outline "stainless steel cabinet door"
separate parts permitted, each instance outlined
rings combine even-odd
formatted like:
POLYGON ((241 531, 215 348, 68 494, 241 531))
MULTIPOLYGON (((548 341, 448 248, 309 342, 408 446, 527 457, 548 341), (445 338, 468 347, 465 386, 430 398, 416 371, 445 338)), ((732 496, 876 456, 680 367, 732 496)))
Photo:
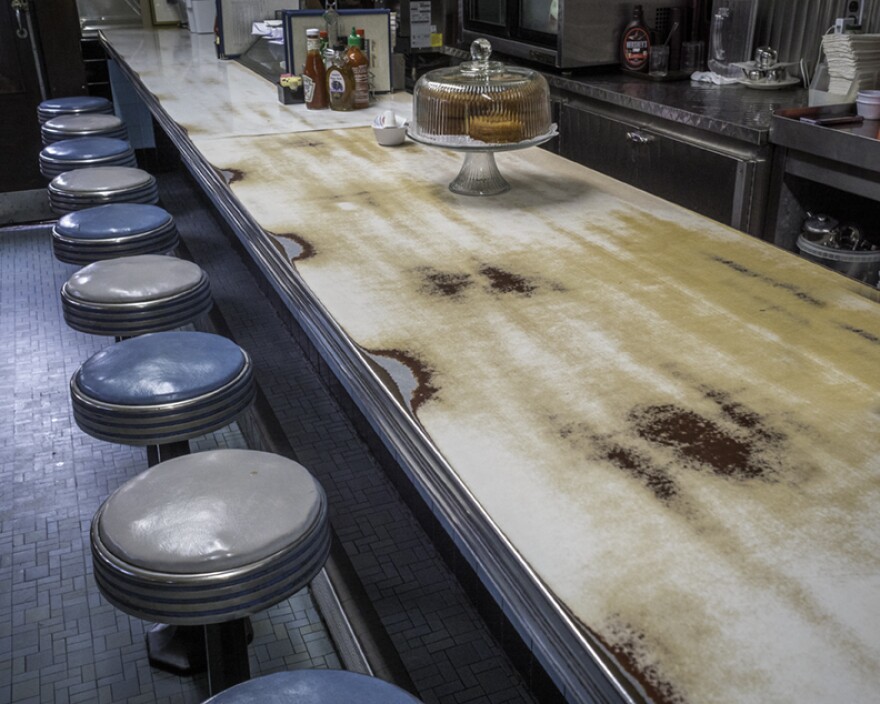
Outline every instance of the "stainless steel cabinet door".
POLYGON ((765 178, 769 168, 764 157, 714 147, 709 140, 688 139, 676 136, 660 126, 627 121, 578 104, 564 105, 560 119, 560 153, 567 158, 717 220, 754 234, 759 234, 765 197, 763 190, 756 188, 758 176, 765 178))

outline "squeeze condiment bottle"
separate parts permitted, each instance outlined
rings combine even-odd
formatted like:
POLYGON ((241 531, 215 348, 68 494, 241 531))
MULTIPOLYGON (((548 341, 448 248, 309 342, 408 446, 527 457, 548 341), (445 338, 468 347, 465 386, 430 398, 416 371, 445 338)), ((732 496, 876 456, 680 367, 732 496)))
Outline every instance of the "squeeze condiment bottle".
POLYGON ((320 50, 320 38, 318 29, 308 29, 306 33, 307 39, 307 54, 305 66, 303 72, 304 94, 307 109, 326 109, 329 105, 325 65, 320 50))
POLYGON ((338 111, 349 111, 353 109, 354 80, 351 68, 342 52, 334 51, 327 66, 326 76, 330 109, 338 111))
POLYGON ((623 30, 620 47, 620 60, 623 68, 633 71, 647 71, 651 40, 650 30, 644 23, 642 5, 635 5, 633 11, 633 17, 623 30))
POLYGON ((369 107, 369 89, 368 60, 360 49, 361 40, 357 33, 355 27, 348 38, 348 47, 345 53, 347 63, 351 68, 354 80, 353 109, 363 109, 369 107))

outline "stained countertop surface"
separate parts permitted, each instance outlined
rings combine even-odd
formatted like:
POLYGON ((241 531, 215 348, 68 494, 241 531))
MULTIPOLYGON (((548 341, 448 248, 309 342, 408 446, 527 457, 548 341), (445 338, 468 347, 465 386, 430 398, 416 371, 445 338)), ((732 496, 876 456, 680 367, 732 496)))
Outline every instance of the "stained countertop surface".
POLYGON ((400 363, 413 373, 413 388, 388 388, 407 402, 414 418, 512 546, 581 629, 621 671, 633 693, 660 702, 871 701, 880 687, 880 298, 878 292, 720 224, 536 148, 497 155, 512 191, 489 199, 457 196, 446 188, 462 163, 461 154, 408 142, 399 148, 379 148, 364 121, 277 104, 274 88, 236 65, 214 61, 210 44, 181 32, 106 31, 110 43, 212 167, 227 175, 228 188, 344 332, 365 352, 400 363))

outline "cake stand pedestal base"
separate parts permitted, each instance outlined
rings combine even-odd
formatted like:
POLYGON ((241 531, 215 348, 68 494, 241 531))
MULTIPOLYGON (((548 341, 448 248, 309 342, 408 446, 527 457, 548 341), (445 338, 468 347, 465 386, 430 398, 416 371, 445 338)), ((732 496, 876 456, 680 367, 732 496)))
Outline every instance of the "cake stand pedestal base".
POLYGON ((464 161, 458 176, 449 184, 449 188, 452 192, 463 195, 478 196, 498 195, 507 191, 511 188, 510 184, 503 178, 495 162, 495 156, 493 151, 466 151, 464 161))

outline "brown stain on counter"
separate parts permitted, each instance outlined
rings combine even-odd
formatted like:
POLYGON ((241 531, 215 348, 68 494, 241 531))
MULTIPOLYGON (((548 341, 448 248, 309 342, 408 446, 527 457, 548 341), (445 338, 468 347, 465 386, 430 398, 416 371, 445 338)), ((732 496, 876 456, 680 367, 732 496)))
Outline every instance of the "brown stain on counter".
POLYGON ((813 306, 820 307, 824 307, 826 304, 798 287, 788 283, 779 281, 771 277, 755 272, 744 266, 732 260, 722 257, 711 255, 710 259, 748 277, 757 279, 773 287, 787 291, 801 301, 813 306))
POLYGON ((768 424, 763 416, 740 403, 733 400, 730 394, 719 390, 709 389, 705 391, 705 396, 718 404, 723 415, 729 420, 741 428, 751 433, 757 438, 773 444, 782 443, 786 438, 785 434, 768 428, 768 424))
POLYGON ((730 393, 706 387, 698 387, 704 397, 718 406, 717 419, 674 403, 636 405, 620 421, 622 433, 602 434, 594 432, 587 423, 576 421, 559 425, 556 416, 549 418, 556 427, 559 436, 583 454, 586 459, 606 463, 630 476, 646 488, 662 503, 679 511, 684 510, 686 505, 676 501, 681 491, 678 479, 684 479, 680 471, 709 471, 716 476, 739 481, 775 482, 782 468, 787 435, 771 426, 766 418, 734 399, 730 393), (672 455, 656 454, 651 447, 668 450, 672 455))
POLYGON ((687 704, 687 698, 669 681, 663 678, 660 668, 656 663, 639 664, 643 659, 643 654, 650 649, 645 633, 624 622, 618 617, 612 617, 604 631, 607 637, 601 637, 598 633, 575 618, 581 628, 615 660, 616 668, 625 671, 629 677, 635 680, 644 691, 646 700, 654 704, 687 704))
MULTIPOLYGON (((435 371, 412 352, 396 349, 378 349, 376 350, 366 350, 372 355, 390 358, 405 366, 413 376, 416 385, 408 402, 414 414, 425 403, 435 397, 439 392, 439 388, 432 383, 435 371)), ((383 374, 385 381, 397 388, 397 385, 389 375, 383 374)))
POLYGON ((880 336, 860 328, 845 324, 840 324, 841 328, 846 331, 857 335, 863 339, 873 344, 880 344, 880 336))
POLYGON ((489 280, 490 287, 493 292, 502 293, 514 293, 529 296, 539 287, 534 282, 523 276, 518 275, 495 266, 483 265, 480 269, 480 273, 489 280))
POLYGON ((707 467, 717 475, 739 479, 753 479, 769 477, 775 469, 774 464, 764 453, 761 440, 769 439, 767 433, 763 439, 754 431, 741 437, 728 432, 714 421, 696 412, 670 403, 633 408, 628 418, 639 437, 652 443, 669 447, 681 458, 692 466, 707 467))
MULTIPOLYGON (((292 262, 305 260, 314 257, 317 252, 314 245, 303 237, 295 233, 279 233, 266 231, 271 235, 277 238, 281 238, 290 240, 296 243, 300 248, 300 253, 295 256, 291 259, 292 262)), ((282 247, 278 245, 282 252, 286 255, 282 247)))
POLYGON ((239 169, 229 168, 224 169, 217 169, 219 175, 223 178, 227 185, 229 185, 243 181, 247 173, 239 169))
POLYGON ((602 456, 614 466, 627 472, 640 481, 661 501, 667 502, 678 495, 679 490, 676 484, 665 469, 656 465, 648 458, 635 450, 615 443, 602 450, 602 456))
POLYGON ((492 294, 514 294, 527 299, 543 288, 558 292, 565 292, 566 288, 559 283, 542 283, 526 276, 514 273, 499 265, 479 264, 476 274, 465 271, 444 271, 429 267, 419 267, 414 270, 420 280, 419 290, 428 295, 460 301, 464 299, 464 294, 473 288, 479 275, 486 280, 485 291, 492 294))
MULTIPOLYGON (((825 308, 827 303, 798 286, 753 269, 727 256, 720 255, 710 247, 706 249, 701 245, 696 245, 685 255, 690 259, 692 255, 699 260, 693 263, 697 265, 708 260, 750 279, 754 279, 773 288, 787 292, 801 302, 817 308, 825 308)), ((651 232, 667 234, 671 237, 681 238, 684 234, 695 243, 701 243, 705 241, 702 233, 698 230, 680 223, 642 213, 635 214, 618 210, 610 213, 620 224, 623 231, 629 230, 634 233, 651 232)), ((620 237, 621 232, 611 230, 604 226, 589 224, 587 227, 598 232, 605 232, 611 237, 620 237)))
POLYGON ((447 272, 439 271, 430 267, 422 267, 416 270, 421 275, 423 282, 421 290, 429 295, 445 297, 455 299, 461 299, 464 291, 475 284, 470 274, 461 272, 447 272))

